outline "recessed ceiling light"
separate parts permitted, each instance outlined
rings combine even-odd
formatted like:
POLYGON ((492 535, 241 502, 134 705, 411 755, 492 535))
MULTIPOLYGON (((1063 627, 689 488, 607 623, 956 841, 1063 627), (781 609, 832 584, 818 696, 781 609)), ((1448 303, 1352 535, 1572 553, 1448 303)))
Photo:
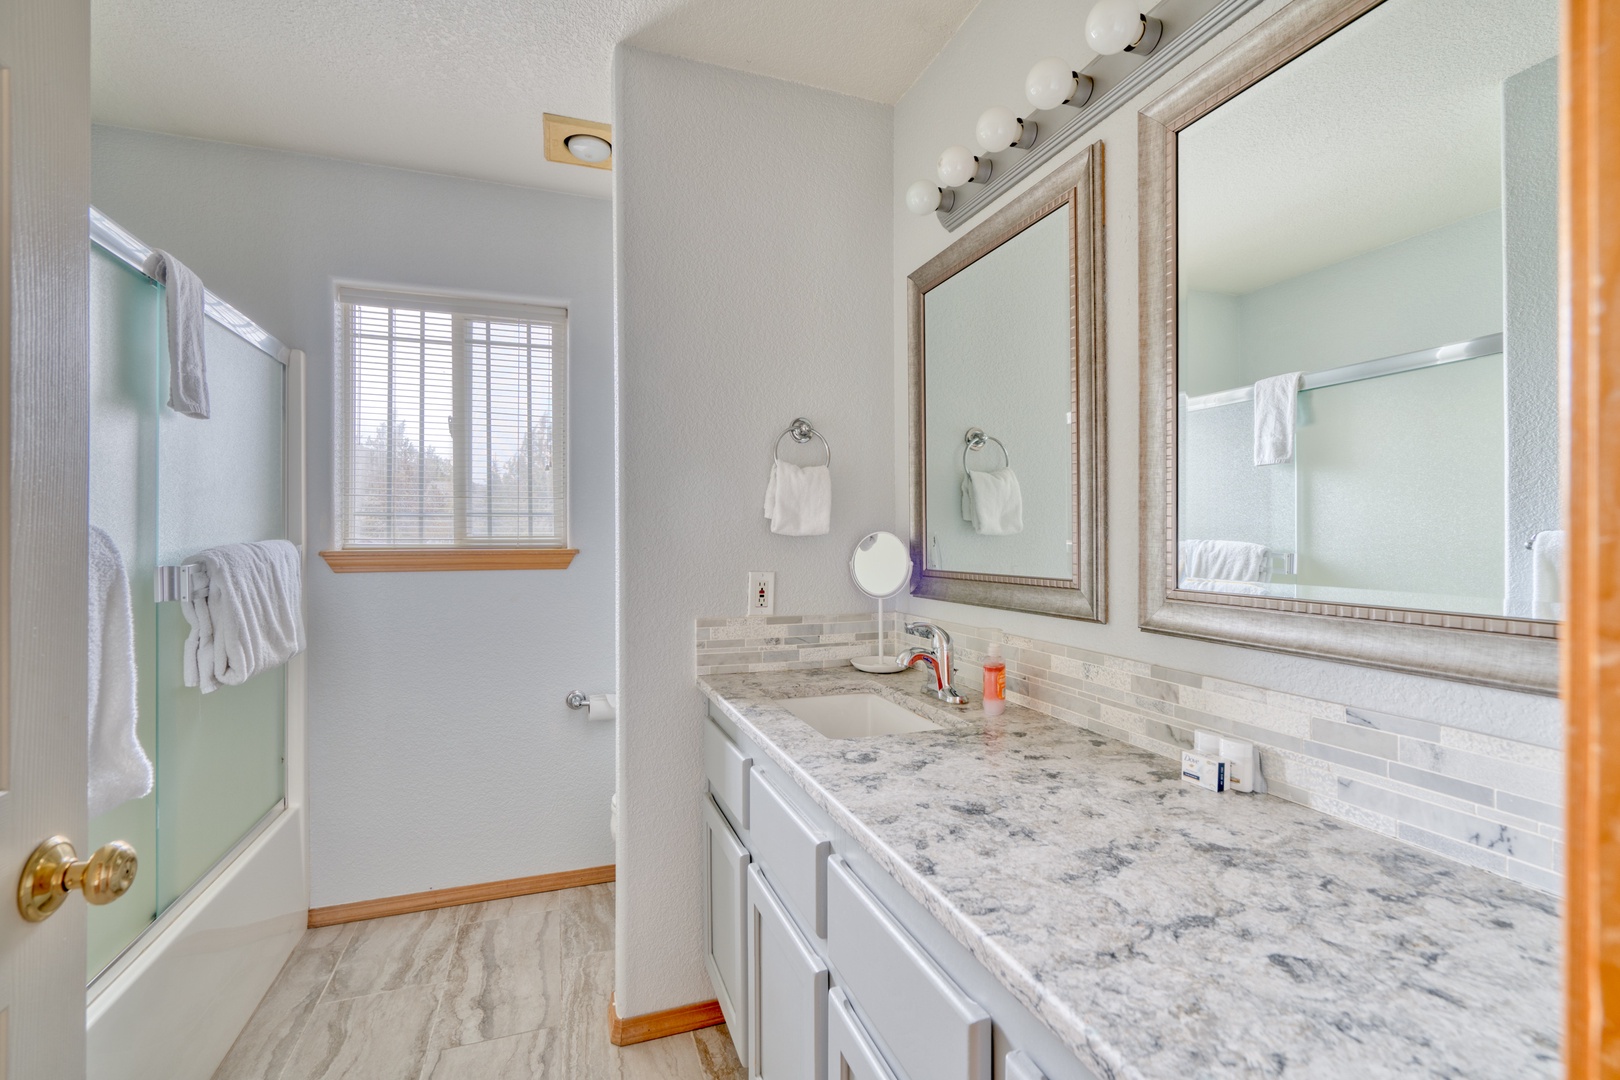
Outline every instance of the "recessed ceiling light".
POLYGON ((573 156, 588 164, 595 164, 607 161, 612 153, 611 143, 597 136, 581 133, 568 136, 563 142, 573 156))
POLYGON ((609 170, 612 168, 612 130, 609 124, 547 113, 543 115, 544 127, 544 149, 546 159, 555 162, 609 170))

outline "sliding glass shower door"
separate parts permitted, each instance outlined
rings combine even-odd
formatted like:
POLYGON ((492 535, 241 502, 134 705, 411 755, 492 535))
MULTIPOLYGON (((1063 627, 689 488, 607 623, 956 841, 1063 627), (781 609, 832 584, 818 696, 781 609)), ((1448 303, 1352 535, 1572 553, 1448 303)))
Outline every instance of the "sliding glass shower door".
POLYGON ((122 837, 135 845, 142 863, 133 894, 113 905, 90 909, 88 977, 92 979, 223 860, 283 800, 286 700, 285 667, 261 673, 240 686, 225 686, 207 695, 183 685, 183 648, 189 629, 178 603, 154 602, 154 567, 190 563, 206 547, 285 537, 283 471, 285 365, 210 320, 205 331, 211 418, 190 419, 167 408, 167 355, 162 288, 114 257, 92 248, 92 349, 91 522, 112 534, 129 572, 135 610, 140 739, 156 767, 155 792, 91 820, 91 846, 122 837))

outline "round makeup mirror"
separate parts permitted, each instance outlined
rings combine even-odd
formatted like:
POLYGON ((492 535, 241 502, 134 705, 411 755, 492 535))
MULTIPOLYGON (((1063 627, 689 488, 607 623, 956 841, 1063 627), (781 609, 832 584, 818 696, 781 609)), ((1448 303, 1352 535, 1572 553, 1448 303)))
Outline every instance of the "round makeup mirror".
POLYGON ((879 651, 877 655, 852 659, 851 664, 859 670, 871 673, 896 673, 906 669, 895 661, 895 656, 887 647, 887 633, 884 621, 883 601, 904 592, 910 582, 912 567, 908 547, 899 537, 887 532, 873 532, 862 538, 857 544, 850 560, 850 570, 853 581, 863 593, 878 600, 879 651))

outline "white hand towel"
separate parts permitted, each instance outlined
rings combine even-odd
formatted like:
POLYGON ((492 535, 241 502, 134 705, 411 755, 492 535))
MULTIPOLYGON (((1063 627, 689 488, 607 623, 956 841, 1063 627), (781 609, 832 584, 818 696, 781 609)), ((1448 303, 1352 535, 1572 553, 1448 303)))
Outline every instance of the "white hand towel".
POLYGON ((132 799, 142 798, 153 789, 154 768, 137 736, 138 706, 133 610, 126 568, 112 538, 94 525, 89 530, 88 745, 88 810, 92 819, 132 799))
POLYGON ((184 681, 186 686, 199 686, 205 694, 223 685, 239 685, 257 673, 285 663, 304 648, 301 608, 301 572, 297 547, 284 540, 224 545, 203 552, 196 558, 206 569, 207 593, 182 603, 182 611, 192 629, 184 645, 184 681))
POLYGON ((790 536, 812 536, 828 534, 830 527, 831 486, 829 467, 824 465, 804 467, 777 460, 773 465, 765 497, 764 514, 770 521, 770 530, 776 534, 790 536))
POLYGON ((1253 386, 1254 463, 1258 466, 1282 463, 1292 459, 1294 448, 1296 400, 1303 373, 1295 372, 1260 380, 1253 386))
POLYGON ((168 406, 189 417, 207 419, 210 414, 204 343, 205 313, 205 288, 199 277, 166 251, 154 250, 145 261, 143 272, 165 286, 170 373, 168 406))
POLYGON ((1562 583, 1566 534, 1563 529, 1538 532, 1532 539, 1532 618, 1557 620, 1562 618, 1562 583))
POLYGON ((971 484, 971 506, 974 531, 980 535, 994 536, 1015 535, 1023 530, 1021 489, 1016 476, 1009 467, 996 470, 976 470, 968 472, 967 477, 971 484))
POLYGON ((1184 588, 1216 591, 1210 585, 1190 584, 1188 582, 1213 582, 1220 583, 1243 582, 1259 583, 1270 581, 1269 549, 1264 545, 1249 542, 1222 540, 1181 540, 1179 544, 1179 577, 1184 588))

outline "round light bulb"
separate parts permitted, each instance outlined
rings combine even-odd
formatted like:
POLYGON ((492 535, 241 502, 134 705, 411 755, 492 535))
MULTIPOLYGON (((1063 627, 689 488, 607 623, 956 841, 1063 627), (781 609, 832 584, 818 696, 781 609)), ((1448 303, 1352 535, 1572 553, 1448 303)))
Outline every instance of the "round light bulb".
POLYGON ((1113 55, 1130 49, 1142 39, 1145 27, 1139 0, 1099 0, 1088 15, 1085 29, 1088 43, 1094 51, 1101 55, 1113 55))
POLYGON ((1045 110, 1065 104, 1082 105, 1090 97, 1092 80, 1075 72, 1069 62, 1059 57, 1049 57, 1036 62, 1026 77, 1025 86, 1026 98, 1034 108, 1045 110))
POLYGON ((597 136, 581 133, 577 133, 565 139, 564 143, 570 153, 582 162, 596 164, 609 160, 613 151, 609 142, 597 136))
POLYGON ((1004 150, 1022 141, 1024 136, 1024 122, 1010 109, 1000 106, 993 106, 982 113, 976 125, 976 137, 981 148, 988 153, 1004 150))
POLYGON ((983 182, 989 178, 989 162, 981 162, 968 147, 958 145, 947 148, 940 156, 937 169, 939 183, 948 188, 956 188, 975 180, 983 182))
POLYGON ((936 182, 927 180, 917 180, 906 189, 905 199, 908 210, 915 215, 925 215, 941 208, 942 192, 936 182))

